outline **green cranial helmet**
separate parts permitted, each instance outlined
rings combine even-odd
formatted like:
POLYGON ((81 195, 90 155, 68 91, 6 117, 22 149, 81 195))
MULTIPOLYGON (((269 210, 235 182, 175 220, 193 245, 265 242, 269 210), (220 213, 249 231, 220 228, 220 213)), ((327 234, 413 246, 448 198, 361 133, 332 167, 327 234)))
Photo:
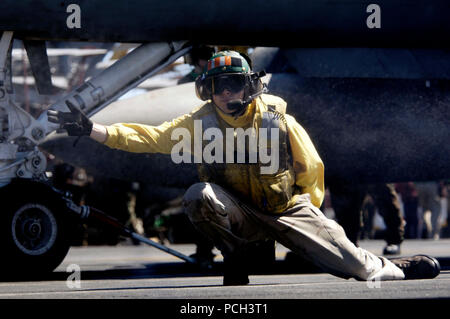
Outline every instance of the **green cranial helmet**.
POLYGON ((241 54, 235 51, 228 50, 226 51, 221 51, 213 55, 208 61, 203 70, 203 73, 196 78, 196 92, 198 97, 202 100, 207 100, 212 98, 213 88, 213 79, 225 74, 244 76, 246 79, 246 83, 251 81, 247 78, 253 75, 249 61, 241 54))
POLYGON ((219 94, 226 88, 233 92, 238 92, 239 87, 244 90, 244 99, 239 103, 228 106, 231 109, 237 108, 235 114, 240 114, 253 99, 267 91, 267 89, 260 79, 265 75, 264 71, 256 73, 251 70, 251 59, 235 51, 220 51, 212 56, 208 61, 204 68, 203 72, 196 80, 196 94, 202 101, 211 100, 214 94, 219 94))
POLYGON ((211 57, 205 67, 202 75, 205 77, 213 76, 224 73, 251 73, 251 67, 247 61, 242 55, 235 51, 220 51, 211 57))

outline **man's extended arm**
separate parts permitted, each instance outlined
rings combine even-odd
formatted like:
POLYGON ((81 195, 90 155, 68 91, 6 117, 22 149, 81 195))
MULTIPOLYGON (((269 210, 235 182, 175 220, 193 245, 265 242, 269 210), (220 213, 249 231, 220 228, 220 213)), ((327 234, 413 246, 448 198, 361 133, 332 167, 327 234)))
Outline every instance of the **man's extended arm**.
MULTIPOLYGON (((141 153, 155 153, 170 154, 174 145, 178 143, 179 136, 176 133, 173 140, 172 136, 173 130, 184 128, 189 132, 191 140, 193 137, 193 119, 188 113, 171 121, 167 121, 157 126, 153 126, 133 123, 118 123, 104 127, 106 130, 107 139, 103 142, 106 146, 130 152, 141 153)), ((104 133, 100 132, 98 138, 102 137, 104 133)))
POLYGON ((64 112, 52 110, 47 111, 49 121, 60 124, 60 127, 66 130, 70 136, 88 136, 96 141, 104 144, 109 147, 131 152, 142 153, 157 153, 170 154, 173 146, 178 143, 178 134, 172 140, 172 132, 177 128, 185 128, 193 137, 193 120, 190 114, 183 115, 171 121, 165 122, 158 126, 154 126, 131 123, 118 123, 106 126, 97 123, 93 123, 84 113, 68 101, 66 103, 71 112, 64 112))

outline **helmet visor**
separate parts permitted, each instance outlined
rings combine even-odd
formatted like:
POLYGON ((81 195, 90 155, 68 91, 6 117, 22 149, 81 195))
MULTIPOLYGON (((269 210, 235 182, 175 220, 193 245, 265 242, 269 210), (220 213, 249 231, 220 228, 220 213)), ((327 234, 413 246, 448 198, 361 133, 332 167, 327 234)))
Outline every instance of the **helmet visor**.
POLYGON ((226 90, 227 90, 233 93, 237 93, 241 91, 245 88, 246 82, 244 74, 222 74, 224 75, 217 76, 212 78, 211 89, 212 94, 217 95, 222 94, 226 90))

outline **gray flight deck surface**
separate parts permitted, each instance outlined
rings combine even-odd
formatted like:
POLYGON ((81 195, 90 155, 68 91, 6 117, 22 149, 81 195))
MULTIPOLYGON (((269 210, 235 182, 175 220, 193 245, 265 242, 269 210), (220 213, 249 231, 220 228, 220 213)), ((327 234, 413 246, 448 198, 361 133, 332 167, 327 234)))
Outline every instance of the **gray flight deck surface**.
MULTIPOLYGON (((72 247, 62 264, 51 274, 39 279, 7 281, 0 282, 0 299, 12 298, 41 299, 45 298, 60 299, 101 299, 105 298, 134 299, 142 298, 153 299, 159 298, 178 299, 283 299, 312 298, 341 299, 354 298, 361 299, 450 298, 450 239, 442 239, 437 241, 429 240, 407 240, 403 243, 401 256, 419 254, 427 254, 437 257, 443 269, 437 278, 429 280, 389 281, 385 282, 362 282, 351 279, 347 280, 323 273, 298 273, 284 269, 284 258, 287 250, 282 246, 277 246, 277 262, 272 272, 251 274, 249 286, 222 287, 222 277, 219 271, 202 272, 185 262, 152 247, 141 244, 137 246, 124 244, 116 246, 104 246, 72 247), (73 269, 67 273, 69 264, 73 269), (82 272, 76 273, 77 266, 82 272)), ((385 243, 380 240, 366 240, 360 242, 360 246, 380 255, 385 243)), ((187 255, 195 252, 195 246, 190 244, 169 246, 187 255)), ((218 270, 223 264, 220 255, 215 259, 218 270)))

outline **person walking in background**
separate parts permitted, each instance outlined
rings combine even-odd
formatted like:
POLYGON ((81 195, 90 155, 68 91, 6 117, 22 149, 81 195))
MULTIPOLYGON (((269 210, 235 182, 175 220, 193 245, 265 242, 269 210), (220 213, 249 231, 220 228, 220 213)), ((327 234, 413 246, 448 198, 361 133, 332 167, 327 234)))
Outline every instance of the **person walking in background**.
POLYGON ((418 193, 419 205, 421 207, 422 215, 423 220, 427 211, 431 211, 431 219, 429 229, 427 226, 427 231, 426 238, 431 238, 436 240, 440 238, 440 232, 441 226, 440 222, 441 208, 441 204, 439 190, 439 186, 438 182, 434 181, 428 181, 424 182, 417 182, 416 185, 418 193))
POLYGON ((364 198, 368 193, 372 198, 375 205, 383 219, 386 225, 385 237, 386 245, 383 251, 383 255, 394 255, 400 253, 400 246, 404 239, 404 229, 405 225, 400 208, 400 204, 393 184, 382 184, 384 183, 365 185, 360 185, 352 183, 329 183, 330 194, 333 207, 338 222, 344 229, 349 239, 357 246, 360 234, 363 227, 362 220, 362 206, 364 198))
POLYGON ((406 222, 405 229, 405 238, 410 239, 415 239, 419 237, 419 229, 418 206, 419 202, 418 197, 418 192, 414 183, 415 182, 407 182, 403 183, 397 183, 395 186, 397 193, 400 194, 403 205, 404 217, 406 222))

